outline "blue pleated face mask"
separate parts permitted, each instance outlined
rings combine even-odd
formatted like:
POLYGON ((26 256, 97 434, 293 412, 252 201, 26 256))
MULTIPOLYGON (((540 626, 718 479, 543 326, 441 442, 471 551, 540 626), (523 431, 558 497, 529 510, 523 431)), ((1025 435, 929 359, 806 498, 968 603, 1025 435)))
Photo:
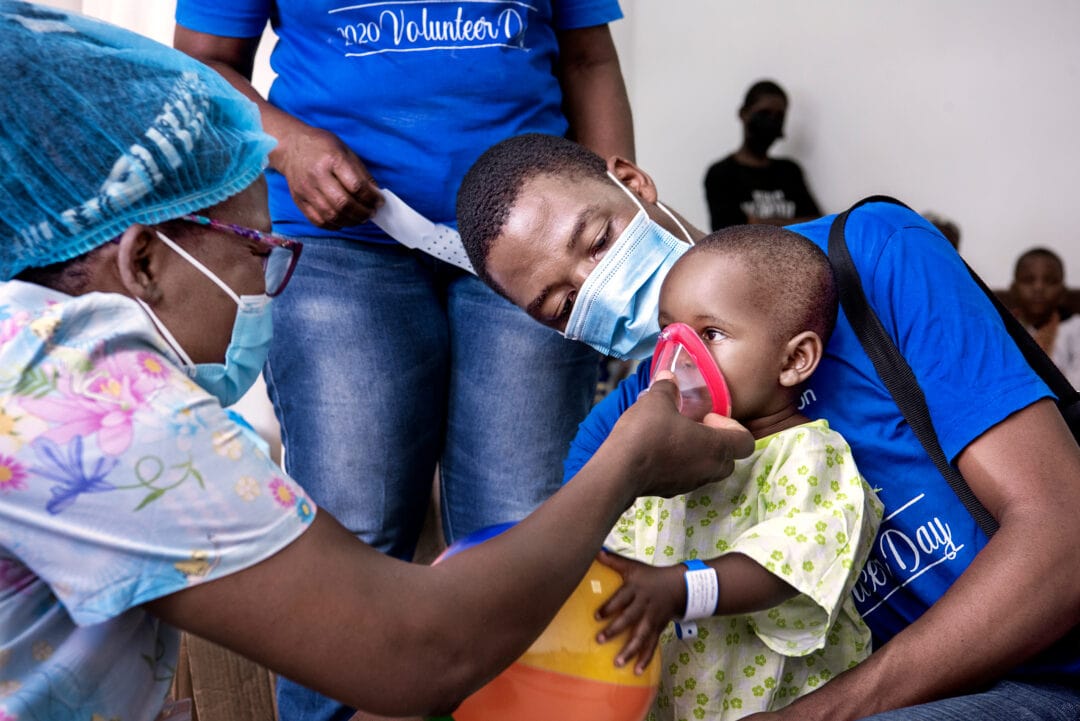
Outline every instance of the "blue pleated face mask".
POLYGON ((673 214, 658 201, 656 205, 673 220, 686 238, 685 243, 650 218, 638 198, 609 172, 609 177, 627 193, 639 210, 581 286, 564 332, 564 337, 586 343, 603 354, 624 360, 641 359, 651 354, 659 335, 658 310, 661 285, 672 265, 689 249, 693 242, 688 232, 673 214))
POLYGON ((219 399, 223 408, 234 404, 252 387, 265 364, 272 338, 272 316, 270 312, 271 298, 264 294, 254 295, 238 295, 210 270, 164 234, 157 232, 158 237, 222 289, 238 306, 230 341, 226 350, 224 363, 194 363, 157 316, 143 301, 136 299, 183 362, 183 368, 194 381, 205 390, 219 399))

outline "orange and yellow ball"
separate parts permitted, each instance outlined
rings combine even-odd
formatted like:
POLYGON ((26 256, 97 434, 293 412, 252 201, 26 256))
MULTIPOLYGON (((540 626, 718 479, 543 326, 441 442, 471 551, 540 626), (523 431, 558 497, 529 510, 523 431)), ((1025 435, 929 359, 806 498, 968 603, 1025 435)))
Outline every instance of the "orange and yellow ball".
POLYGON ((595 619, 595 612, 622 584, 620 574, 594 561, 583 579, 542 634, 519 659, 484 687, 466 699, 453 714, 453 721, 642 721, 656 695, 660 673, 657 655, 641 675, 635 674, 632 664, 618 668, 613 660, 627 639, 623 636, 598 644, 595 636, 606 624, 595 619))

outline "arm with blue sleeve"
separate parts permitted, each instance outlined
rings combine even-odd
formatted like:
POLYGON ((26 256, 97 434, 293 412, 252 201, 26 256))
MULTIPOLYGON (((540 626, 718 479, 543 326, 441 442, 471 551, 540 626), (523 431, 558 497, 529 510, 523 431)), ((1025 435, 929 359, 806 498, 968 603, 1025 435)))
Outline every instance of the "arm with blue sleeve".
POLYGON ((877 221, 899 211, 873 210, 851 250, 871 303, 918 378, 946 454, 955 463, 980 501, 1000 523, 1000 528, 940 599, 863 663, 781 711, 753 717, 757 719, 854 719, 978 690, 1008 674, 1062 637, 1080 621, 1080 566, 1073 561, 1080 538, 1080 452, 1051 399, 1022 361, 987 299, 976 289, 962 264, 915 214, 890 226, 877 221))
POLYGON ((601 401, 597 404, 579 426, 578 431, 571 443, 567 457, 564 462, 564 484, 574 477, 589 461, 610 433, 618 419, 634 402, 642 390, 649 386, 651 359, 646 359, 640 363, 636 372, 625 379, 601 401))

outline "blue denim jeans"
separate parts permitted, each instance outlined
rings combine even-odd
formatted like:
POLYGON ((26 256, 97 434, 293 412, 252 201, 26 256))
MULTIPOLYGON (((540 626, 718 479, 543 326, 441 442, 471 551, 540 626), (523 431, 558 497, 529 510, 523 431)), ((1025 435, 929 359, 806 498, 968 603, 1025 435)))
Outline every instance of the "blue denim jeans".
POLYGON ((1077 721, 1080 717, 1080 683, 1069 686, 1013 680, 1006 680, 995 685, 986 691, 870 716, 861 721, 1077 721))
MULTIPOLYGON (((562 461, 578 425, 591 406, 598 368, 597 353, 536 323, 473 276, 400 246, 376 246, 335 239, 310 238, 287 290, 273 302, 275 338, 264 374, 280 425, 287 472, 309 492, 315 502, 363 540, 389 555, 410 559, 421 531, 437 464, 440 470, 443 529, 449 543, 487 525, 521 519, 560 486, 562 461)), ((279 704, 282 721, 321 721, 349 717, 303 710, 329 702, 288 682, 279 684, 279 704)))

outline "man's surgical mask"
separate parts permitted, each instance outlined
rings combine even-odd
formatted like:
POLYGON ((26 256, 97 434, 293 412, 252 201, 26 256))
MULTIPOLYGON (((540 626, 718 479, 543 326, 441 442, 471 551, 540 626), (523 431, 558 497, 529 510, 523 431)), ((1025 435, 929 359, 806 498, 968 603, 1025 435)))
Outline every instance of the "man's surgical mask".
POLYGON ((629 195, 639 210, 581 286, 564 332, 565 337, 586 343, 603 354, 624 360, 645 358, 651 353, 659 333, 658 312, 660 288, 669 269, 689 248, 693 241, 687 231, 674 215, 658 202, 657 206, 671 218, 689 241, 684 243, 650 218, 636 196, 609 172, 609 177, 629 195))
POLYGON ((752 114, 747 121, 747 131, 746 142, 750 150, 760 155, 764 155, 772 144, 778 139, 783 137, 783 130, 784 118, 783 114, 766 111, 759 111, 752 114))
POLYGON ((271 298, 265 295, 238 295, 214 273, 168 237, 158 231, 160 239, 222 289, 239 306, 225 356, 225 363, 193 363, 190 357, 147 304, 136 299, 180 358, 185 371, 202 388, 219 399, 223 408, 236 403, 254 384, 266 361, 272 337, 272 317, 269 311, 271 298))

